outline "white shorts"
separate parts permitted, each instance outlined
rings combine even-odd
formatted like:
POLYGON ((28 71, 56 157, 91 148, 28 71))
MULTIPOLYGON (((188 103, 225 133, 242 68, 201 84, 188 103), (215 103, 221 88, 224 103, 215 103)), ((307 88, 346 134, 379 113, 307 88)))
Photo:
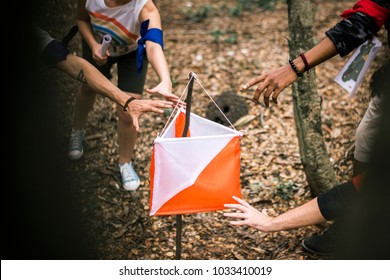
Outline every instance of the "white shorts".
POLYGON ((370 102, 366 111, 356 131, 355 142, 354 158, 360 162, 367 163, 370 159, 372 149, 376 136, 382 113, 381 106, 382 98, 375 96, 370 102))

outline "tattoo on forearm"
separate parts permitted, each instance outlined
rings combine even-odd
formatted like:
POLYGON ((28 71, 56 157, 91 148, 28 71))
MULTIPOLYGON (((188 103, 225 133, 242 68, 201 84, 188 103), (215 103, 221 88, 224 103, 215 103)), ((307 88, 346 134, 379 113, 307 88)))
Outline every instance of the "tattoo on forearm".
POLYGON ((88 84, 86 78, 84 74, 83 69, 81 69, 77 77, 77 80, 85 84, 88 84))

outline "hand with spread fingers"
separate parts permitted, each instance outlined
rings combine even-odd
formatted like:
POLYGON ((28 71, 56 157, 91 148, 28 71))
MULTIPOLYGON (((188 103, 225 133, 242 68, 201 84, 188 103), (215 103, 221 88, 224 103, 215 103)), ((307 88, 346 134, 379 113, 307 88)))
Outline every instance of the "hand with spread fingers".
POLYGON ((164 112, 163 108, 164 109, 168 109, 173 108, 174 104, 173 102, 161 100, 135 100, 130 103, 129 104, 129 113, 131 117, 133 122, 133 126, 135 127, 136 131, 139 131, 139 121, 138 121, 141 115, 146 112, 153 112, 163 114, 164 112))
POLYGON ((268 109, 270 98, 276 104, 278 103, 277 99, 280 93, 299 78, 303 77, 303 73, 331 58, 337 54, 337 49, 333 42, 329 37, 325 37, 322 41, 306 52, 301 54, 293 60, 291 58, 285 65, 265 73, 252 79, 247 83, 243 85, 243 89, 247 90, 258 84, 254 94, 253 101, 256 104, 260 104, 259 99, 263 93, 264 104, 268 109))
POLYGON ((225 217, 235 218, 239 220, 230 221, 230 224, 236 226, 250 226, 264 232, 270 232, 269 225, 273 218, 268 216, 266 209, 263 209, 262 212, 259 211, 244 200, 237 197, 233 196, 233 199, 239 203, 237 204, 225 204, 224 206, 229 209, 239 210, 235 212, 228 212, 224 213, 225 217))
POLYGON ((155 87, 151 89, 144 89, 150 94, 159 94, 163 96, 167 101, 170 101, 175 103, 179 103, 179 105, 185 105, 185 103, 184 102, 180 100, 178 96, 174 94, 172 94, 172 89, 170 84, 168 85, 165 83, 161 82, 155 87))
MULTIPOLYGON (((257 229, 263 232, 273 232, 293 229, 305 226, 317 224, 326 221, 326 219, 323 215, 320 209, 318 198, 315 198, 306 203, 299 206, 279 215, 269 216, 266 209, 259 211, 244 200, 234 196, 233 199, 239 203, 237 204, 227 204, 223 205, 228 209, 233 210, 238 210, 235 212, 226 212, 222 215, 226 217, 238 219, 229 222, 234 226, 249 226, 257 229)), ((351 186, 354 188, 351 182, 346 183, 348 184, 341 184, 338 188, 350 190, 351 186)), ((326 198, 332 196, 332 192, 328 192, 322 196, 326 198)), ((353 191, 348 192, 344 191, 344 195, 350 195, 353 191)))
POLYGON ((273 103, 278 104, 277 99, 279 95, 282 91, 296 80, 298 76, 296 74, 290 66, 286 65, 276 69, 272 71, 261 75, 252 79, 247 83, 243 87, 244 91, 250 89, 253 85, 258 85, 255 91, 254 96, 252 100, 255 104, 260 104, 259 100, 262 94, 264 100, 264 104, 268 109, 270 98, 271 98, 273 103))

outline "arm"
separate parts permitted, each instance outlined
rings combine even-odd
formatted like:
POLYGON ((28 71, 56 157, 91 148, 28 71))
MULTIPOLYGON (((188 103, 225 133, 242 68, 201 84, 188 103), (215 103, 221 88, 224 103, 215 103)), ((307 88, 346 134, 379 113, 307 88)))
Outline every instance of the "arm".
MULTIPOLYGON (((273 103, 277 104, 277 96, 288 86, 298 79, 297 75, 289 64, 283 66, 254 78, 244 85, 243 89, 247 90, 258 83, 253 99, 254 103, 258 104, 261 94, 263 94, 265 107, 269 107, 269 100, 271 96, 273 103)), ((336 55, 337 55, 337 51, 333 42, 327 37, 304 54, 311 68, 316 66, 336 55)), ((293 61, 301 73, 304 72, 305 65, 301 57, 297 57, 293 61)))
POLYGON ((229 223, 235 226, 250 226, 264 232, 272 232, 293 229, 310 225, 318 224, 319 223, 327 221, 322 215, 318 206, 317 200, 316 198, 300 206, 275 217, 269 217, 265 209, 261 212, 260 212, 245 201, 237 197, 233 197, 239 204, 225 204, 225 207, 230 209, 239 210, 236 212, 230 212, 224 213, 224 216, 238 219, 229 223))
POLYGON ((77 5, 77 24, 80 33, 83 38, 91 49, 93 58, 95 62, 99 65, 104 65, 107 60, 107 56, 102 57, 100 53, 101 43, 96 42, 90 21, 90 17, 85 7, 86 0, 78 0, 77 5))
MULTIPOLYGON (((112 100, 123 107, 129 96, 129 95, 122 91, 117 87, 90 63, 82 58, 68 53, 66 60, 61 61, 56 64, 57 68, 66 73, 75 79, 87 84, 94 90, 100 94, 112 100)), ((133 119, 133 123, 137 131, 139 130, 138 119, 144 112, 152 111, 158 113, 163 113, 163 109, 172 108, 173 104, 172 102, 159 100, 134 100, 128 104, 129 109, 128 112, 133 119)))
MULTIPOLYGON (((326 36, 321 42, 305 53, 309 67, 314 67, 336 55, 344 56, 348 54, 375 34, 389 17, 389 5, 384 1, 358 1, 351 10, 344 11, 342 15, 343 19, 332 28, 325 32, 326 36)), ((288 86, 295 81, 298 77, 289 64, 281 67, 259 76, 251 80, 243 86, 243 89, 248 89, 254 85, 259 84, 255 92, 253 100, 254 103, 259 103, 259 98, 263 93, 265 106, 268 107, 270 96, 276 105, 278 95, 288 86)), ((293 61, 300 73, 304 72, 305 68, 304 62, 301 57, 297 57, 293 61)))
MULTIPOLYGON (((166 99, 174 101, 178 101, 179 98, 176 95, 172 94, 172 84, 171 80, 168 66, 162 47, 157 43, 147 40, 145 43, 146 48, 146 52, 148 60, 152 65, 160 79, 160 83, 152 89, 146 89, 146 91, 152 94, 157 93, 163 95, 166 99)), ((140 14, 140 21, 150 20, 148 29, 155 28, 162 29, 161 24, 161 20, 160 15, 156 7, 153 2, 149 0, 145 5, 142 10, 140 14)))

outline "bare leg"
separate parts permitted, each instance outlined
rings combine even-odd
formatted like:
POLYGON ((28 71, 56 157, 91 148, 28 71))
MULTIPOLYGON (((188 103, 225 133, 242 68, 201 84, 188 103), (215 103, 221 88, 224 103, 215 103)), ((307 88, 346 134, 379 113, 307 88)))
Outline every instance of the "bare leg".
POLYGON ((85 85, 81 85, 77 94, 76 102, 75 107, 74 119, 73 124, 73 128, 76 130, 82 129, 85 125, 87 118, 88 114, 91 110, 95 101, 96 97, 96 94, 89 86, 85 85))
POLYGON ((131 191, 135 191, 140 185, 140 180, 132 165, 132 161, 133 153, 138 134, 133 125, 133 122, 130 116, 125 114, 122 107, 118 105, 117 107, 118 121, 118 131, 119 153, 119 169, 121 174, 122 184, 125 189, 131 191))
POLYGON ((118 106, 117 105, 118 125, 118 133, 119 155, 119 164, 122 164, 131 162, 136 141, 138 137, 138 133, 133 126, 131 117, 123 111, 122 107, 118 106))

